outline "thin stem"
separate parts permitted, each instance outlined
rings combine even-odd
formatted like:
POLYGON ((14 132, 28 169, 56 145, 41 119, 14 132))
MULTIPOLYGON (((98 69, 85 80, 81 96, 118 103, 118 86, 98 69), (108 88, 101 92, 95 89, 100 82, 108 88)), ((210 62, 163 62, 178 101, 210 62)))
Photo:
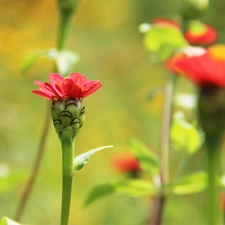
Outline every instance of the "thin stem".
POLYGON ((216 138, 218 140, 212 140, 206 139, 207 157, 207 162, 208 182, 208 199, 209 197, 208 212, 209 217, 208 219, 209 225, 216 225, 218 224, 219 212, 219 202, 218 187, 218 183, 219 163, 220 152, 219 143, 220 143, 218 139, 216 138))
MULTIPOLYGON (((170 127, 171 117, 172 105, 172 101, 174 90, 175 76, 171 74, 168 74, 167 82, 166 83, 165 88, 163 112, 162 118, 161 137, 161 157, 160 155, 161 163, 161 185, 168 183, 169 179, 169 155, 170 133, 170 127)), ((151 213, 151 217, 148 222, 149 225, 161 225, 162 223, 163 212, 165 205, 166 201, 166 197, 163 193, 159 195, 161 196, 156 196, 155 199, 155 203, 153 212, 151 213)))
POLYGON ((172 100, 174 89, 174 79, 175 79, 174 75, 168 73, 168 77, 167 82, 165 88, 163 112, 162 119, 161 138, 161 180, 162 184, 164 184, 168 183, 169 179, 169 154, 170 134, 170 126, 171 118, 172 104, 172 100))
POLYGON ((162 224, 162 219, 163 219, 162 217, 165 205, 165 203, 164 205, 166 199, 165 195, 161 194, 163 195, 158 196, 158 197, 153 199, 154 203, 153 202, 154 206, 154 208, 155 214, 154 211, 152 215, 149 219, 148 224, 151 225, 155 225, 162 224))
POLYGON ((73 149, 73 140, 70 135, 68 131, 63 131, 62 138, 61 137, 62 153, 62 176, 63 180, 62 187, 62 196, 61 215, 61 225, 68 225, 70 207, 71 193, 72 188, 73 168, 73 160, 74 156, 73 149))
POLYGON ((22 196, 20 200, 19 205, 16 212, 15 220, 18 222, 21 220, 23 214, 33 187, 39 170, 40 164, 42 160, 47 138, 50 125, 50 121, 51 116, 50 111, 50 105, 48 101, 47 108, 47 112, 44 125, 42 135, 39 144, 37 155, 35 159, 35 160, 31 174, 24 190, 22 194, 22 196))

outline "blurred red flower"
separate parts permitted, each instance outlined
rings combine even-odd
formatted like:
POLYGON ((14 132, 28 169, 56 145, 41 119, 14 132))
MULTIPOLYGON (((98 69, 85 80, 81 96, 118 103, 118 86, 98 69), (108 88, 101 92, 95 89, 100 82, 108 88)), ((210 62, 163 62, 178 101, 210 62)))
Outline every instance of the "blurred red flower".
POLYGON ((196 84, 201 87, 206 86, 216 86, 225 87, 225 45, 215 45, 210 47, 203 53, 199 55, 195 55, 191 56, 184 53, 178 53, 173 56, 168 60, 167 65, 169 70, 178 75, 183 75, 188 78, 196 84))
POLYGON ((204 25, 203 29, 199 30, 201 31, 197 31, 190 29, 185 31, 184 34, 185 39, 191 44, 193 45, 210 44, 214 43, 216 41, 217 37, 218 36, 216 31, 212 26, 208 25, 204 25))
MULTIPOLYGON (((204 24, 199 21, 192 21, 184 32, 184 36, 187 41, 192 45, 211 44, 215 42, 217 38, 218 35, 216 30, 211 26, 206 24, 204 24)), ((162 26, 170 26, 174 28, 181 29, 180 25, 179 23, 168 19, 163 18, 159 18, 154 20, 153 21, 153 25, 162 26)))
POLYGON ((126 172, 124 173, 139 171, 141 170, 138 160, 132 155, 130 154, 125 154, 123 155, 119 155, 114 158, 113 157, 112 163, 113 167, 117 170, 121 172, 126 172))
POLYGON ((38 81, 34 81, 34 84, 38 86, 40 90, 36 90, 32 91, 33 93, 41 96, 46 98, 50 100, 54 97, 61 98, 65 96, 69 96, 72 98, 84 98, 91 94, 97 90, 102 86, 101 82, 96 80, 88 82, 88 81, 87 77, 79 73, 73 73, 67 77, 65 78, 60 75, 61 74, 51 73, 49 76, 50 83, 38 81))

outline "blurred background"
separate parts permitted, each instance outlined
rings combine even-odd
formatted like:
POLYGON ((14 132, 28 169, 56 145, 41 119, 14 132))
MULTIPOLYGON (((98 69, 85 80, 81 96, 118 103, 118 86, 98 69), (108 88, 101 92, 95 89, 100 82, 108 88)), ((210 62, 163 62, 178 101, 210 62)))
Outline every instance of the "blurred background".
MULTIPOLYGON (((65 49, 77 52, 81 59, 73 70, 84 74, 91 80, 96 79, 102 81, 103 87, 84 101, 86 108, 86 121, 77 138, 75 155, 99 146, 114 145, 115 147, 96 154, 82 170, 75 172, 71 210, 70 223, 75 225, 145 225, 150 209, 149 197, 136 199, 125 196, 112 196, 102 199, 86 208, 82 207, 84 199, 93 186, 113 180, 123 179, 123 175, 113 170, 111 160, 115 155, 130 151, 126 141, 131 137, 137 138, 147 145, 158 151, 163 97, 161 93, 150 101, 146 100, 151 89, 164 86, 167 73, 161 64, 153 64, 150 60, 150 55, 143 45, 143 34, 138 32, 138 26, 144 22, 148 22, 157 17, 176 18, 180 7, 182 0, 164 0, 160 1, 148 0, 100 0, 96 1, 80 0, 65 49)), ((0 218, 4 216, 13 218, 21 195, 35 158, 45 118, 47 100, 32 94, 31 90, 36 89, 33 80, 48 81, 48 73, 52 72, 53 62, 45 58, 40 59, 25 75, 21 75, 21 66, 26 56, 35 51, 56 47, 56 40, 59 16, 56 1, 42 0, 22 0, 18 1, 10 0, 1 0, 0 9, 0 110, 1 121, 0 130, 0 218), (6 176, 11 178, 4 183, 6 176)), ((61 192, 61 150, 60 143, 52 125, 51 126, 45 153, 38 176, 24 215, 21 222, 25 224, 40 224, 53 225, 58 224, 60 216, 61 192)), ((205 225, 205 197, 201 194, 181 197, 171 196, 168 200, 164 220, 164 225, 190 225, 190 215, 192 225, 205 225)), ((225 8, 225 2, 221 0, 211 0, 209 9, 201 20, 214 26, 219 32, 219 42, 224 44, 225 36, 224 16, 225 8)), ((191 171, 202 167, 204 163, 201 151, 191 161, 187 170, 191 171)), ((177 91, 190 93, 196 91, 188 81, 181 80, 178 84, 177 91)), ((171 174, 176 168, 180 154, 171 152, 171 174)))

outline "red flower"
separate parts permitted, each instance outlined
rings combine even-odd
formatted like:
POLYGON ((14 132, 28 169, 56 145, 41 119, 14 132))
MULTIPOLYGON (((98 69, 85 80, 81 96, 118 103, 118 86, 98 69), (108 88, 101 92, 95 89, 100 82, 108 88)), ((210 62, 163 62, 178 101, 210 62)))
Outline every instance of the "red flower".
POLYGON ((140 171, 140 166, 138 161, 133 155, 127 154, 123 154, 125 155, 121 155, 114 158, 112 162, 115 169, 121 172, 131 172, 140 171))
POLYGON ((206 44, 211 44, 215 42, 217 38, 217 33, 215 29, 209 25, 204 25, 204 28, 200 31, 195 31, 190 28, 190 29, 185 31, 184 34, 185 39, 191 44, 193 45, 206 44))
POLYGON ((41 96, 46 98, 50 100, 54 97, 61 98, 65 96, 69 96, 74 99, 79 98, 84 98, 91 94, 97 90, 102 86, 101 82, 96 80, 88 82, 88 81, 87 77, 79 73, 73 73, 68 77, 65 78, 60 75, 61 74, 51 73, 49 76, 50 83, 43 82, 39 81, 34 81, 34 84, 38 86, 40 90, 36 90, 32 91, 33 93, 41 96))
POLYGON ((171 26, 175 28, 180 29, 180 27, 179 23, 178 23, 175 21, 169 19, 163 18, 156 18, 158 19, 154 19, 152 23, 154 24, 152 25, 163 26, 171 26))
MULTIPOLYGON (((184 33, 184 36, 187 41, 191 44, 193 45, 210 44, 214 43, 216 41, 218 34, 217 36, 217 32, 212 26, 205 24, 204 24, 199 21, 191 21, 188 26, 184 33)), ((162 18, 157 19, 153 20, 153 25, 162 26, 169 26, 177 29, 181 29, 180 24, 174 21, 168 19, 162 18)))
POLYGON ((225 46, 221 45, 216 45, 207 49, 204 54, 191 56, 184 53, 176 54, 168 60, 168 66, 169 70, 179 75, 184 75, 195 83, 199 86, 205 86, 212 85, 216 86, 225 87, 225 46))

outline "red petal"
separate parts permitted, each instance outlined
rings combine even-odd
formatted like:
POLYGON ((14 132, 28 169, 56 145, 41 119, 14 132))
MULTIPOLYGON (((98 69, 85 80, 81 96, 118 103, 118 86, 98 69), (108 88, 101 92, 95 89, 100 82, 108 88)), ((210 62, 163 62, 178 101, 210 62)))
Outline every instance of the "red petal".
POLYGON ((32 93, 33 93, 46 98, 49 100, 53 99, 52 98, 52 97, 48 95, 44 92, 37 90, 33 90, 32 93))
POLYGON ((102 85, 103 84, 99 81, 95 80, 90 82, 86 85, 85 84, 85 88, 83 90, 83 98, 86 97, 91 94, 98 90, 102 85))
POLYGON ((46 95, 50 96, 54 96, 55 94, 55 92, 53 90, 51 85, 50 84, 38 81, 34 81, 34 84, 38 86, 40 88, 39 90, 45 93, 46 93, 46 95))
POLYGON ((49 76, 50 81, 53 88, 56 93, 61 97, 63 96, 62 84, 64 80, 64 78, 59 74, 53 73, 52 72, 49 76))
POLYGON ((75 84, 78 86, 83 86, 88 83, 88 81, 87 77, 79 73, 73 73, 69 76, 69 80, 70 78, 74 83, 75 84))

